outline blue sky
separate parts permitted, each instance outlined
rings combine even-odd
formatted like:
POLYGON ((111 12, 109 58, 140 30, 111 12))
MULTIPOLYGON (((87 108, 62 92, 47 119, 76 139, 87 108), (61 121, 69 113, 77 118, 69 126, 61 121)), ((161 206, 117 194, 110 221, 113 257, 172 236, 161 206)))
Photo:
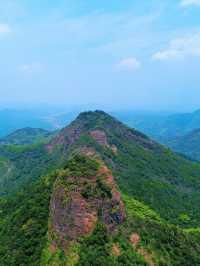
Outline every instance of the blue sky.
POLYGON ((146 1, 136 0, 119 1, 119 0, 102 1, 92 0, 59 0, 55 1, 51 0, 0 0, 0 7, 0 104, 4 106, 12 104, 43 104, 74 106, 79 105, 94 105, 98 108, 121 109, 190 110, 200 107, 200 0, 150 0, 146 1))

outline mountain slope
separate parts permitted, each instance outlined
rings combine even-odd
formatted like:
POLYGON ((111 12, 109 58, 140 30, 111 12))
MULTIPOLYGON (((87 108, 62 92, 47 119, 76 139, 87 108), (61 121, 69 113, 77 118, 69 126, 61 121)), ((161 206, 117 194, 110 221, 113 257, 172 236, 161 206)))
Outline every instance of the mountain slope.
POLYGON ((8 190, 8 196, 1 198, 0 203, 0 265, 27 265, 31 266, 40 264, 44 266, 63 265, 96 265, 100 266, 123 265, 200 265, 200 237, 197 229, 200 225, 200 214, 199 210, 200 196, 200 165, 184 159, 174 154, 169 150, 153 141, 141 133, 124 125, 112 117, 101 111, 83 113, 48 143, 36 147, 13 150, 8 147, 0 150, 4 172, 8 163, 12 166, 9 176, 0 188, 8 190), (14 193, 11 187, 13 183, 18 192, 14 193))
POLYGON ((139 132, 129 128, 110 116, 102 112, 88 112, 80 115, 72 124, 61 131, 60 135, 52 140, 47 146, 50 153, 59 152, 67 156, 83 147, 89 150, 94 148, 112 170, 121 189, 137 199, 144 202, 149 205, 164 217, 174 223, 183 223, 187 222, 191 225, 197 225, 200 218, 198 208, 200 201, 200 195, 198 191, 200 186, 200 165, 186 160, 174 154, 169 150, 158 144, 139 132), (182 221, 182 217, 186 212, 189 216, 188 221, 182 221))
POLYGON ((174 113, 176 114, 145 112, 119 112, 115 115, 120 118, 123 122, 132 127, 136 128, 141 131, 150 136, 156 140, 165 144, 167 140, 173 139, 177 137, 183 136, 194 130, 199 128, 200 124, 200 110, 190 113, 174 113))
POLYGON ((105 162, 112 171, 121 190, 150 206, 166 219, 174 223, 179 224, 198 225, 200 217, 198 210, 200 199, 199 186, 200 188, 200 165, 186 160, 174 154, 169 150, 158 144, 147 137, 143 134, 127 127, 112 117, 101 111, 83 113, 73 122, 63 130, 47 144, 23 149, 13 149, 9 147, 0 147, 0 156, 9 162, 9 170, 5 168, 0 181, 0 192, 3 193, 11 191, 26 183, 36 179, 40 176, 52 170, 63 166, 68 159, 75 153, 83 150, 90 152, 94 150, 105 162), (187 221, 181 221, 184 214, 189 216, 187 221))
POLYGON ((195 160, 200 161, 200 129, 197 129, 185 135, 178 138, 173 139, 168 141, 167 144, 167 145, 175 151, 183 154, 195 160))
POLYGON ((10 199, 0 202, 0 265, 5 266, 26 265, 31 266, 40 265, 44 266, 61 265, 90 265, 94 266, 151 265, 192 265, 197 266, 200 262, 200 236, 184 232, 183 230, 168 224, 153 211, 143 204, 126 195, 121 196, 111 176, 110 171, 106 169, 105 164, 96 157, 88 155, 74 156, 67 164, 64 169, 61 169, 31 185, 10 199), (45 237, 48 230, 48 239, 45 237))

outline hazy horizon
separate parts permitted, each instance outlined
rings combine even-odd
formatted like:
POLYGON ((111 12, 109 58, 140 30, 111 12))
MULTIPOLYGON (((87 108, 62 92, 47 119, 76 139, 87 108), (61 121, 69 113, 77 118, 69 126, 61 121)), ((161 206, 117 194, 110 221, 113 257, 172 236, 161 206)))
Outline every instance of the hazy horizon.
POLYGON ((124 105, 115 106, 96 103, 88 104, 88 103, 80 105, 71 105, 67 103, 65 104, 62 103, 58 104, 49 103, 43 102, 45 103, 8 103, 0 104, 0 112, 5 111, 22 111, 39 112, 55 114, 62 114, 77 112, 77 113, 89 111, 93 111, 100 110, 106 112, 121 112, 146 113, 169 114, 188 113, 192 113, 197 111, 200 110, 200 105, 197 107, 190 108, 184 107, 170 109, 170 108, 155 107, 140 107, 142 108, 131 106, 122 106, 124 105))

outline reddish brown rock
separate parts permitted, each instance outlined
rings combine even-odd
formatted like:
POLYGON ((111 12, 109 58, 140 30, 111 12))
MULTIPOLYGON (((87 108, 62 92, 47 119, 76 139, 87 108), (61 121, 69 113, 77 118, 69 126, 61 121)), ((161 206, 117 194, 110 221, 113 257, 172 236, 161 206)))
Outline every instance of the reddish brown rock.
POLYGON ((153 255, 148 252, 148 251, 143 248, 139 248, 137 252, 142 256, 147 264, 147 265, 151 266, 155 266, 154 260, 153 259, 153 255))
POLYGON ((72 176, 64 178, 61 182, 59 178, 56 183, 51 201, 50 209, 49 242, 56 242, 58 246, 66 250, 71 242, 77 241, 81 237, 92 233, 99 218, 105 224, 110 233, 114 232, 125 219, 125 210, 123 202, 122 202, 120 193, 117 189, 112 175, 108 168, 101 162, 101 166, 95 176, 89 177, 81 177, 77 178, 72 176), (99 177, 109 188, 111 193, 107 196, 102 196, 102 192, 98 192, 100 188, 98 187, 99 177), (85 191, 88 187, 93 189, 94 193, 88 197, 85 191))
POLYGON ((98 143, 103 146, 108 147, 109 147, 109 145, 107 141, 107 137, 104 131, 98 130, 94 130, 96 131, 91 131, 90 134, 97 142, 98 143))
POLYGON ((117 243, 113 245, 112 248, 111 252, 113 256, 118 257, 122 254, 121 253, 120 247, 118 243, 117 243))
POLYGON ((48 152, 52 152, 57 146, 61 146, 63 150, 63 151, 67 151, 67 150, 75 141, 79 139, 82 134, 86 133, 85 129, 84 128, 84 124, 80 122, 81 123, 77 123, 77 121, 74 121, 67 127, 61 130, 59 134, 49 142, 46 146, 46 148, 48 152))
POLYGON ((136 246, 140 241, 140 237, 139 234, 135 233, 133 233, 130 237, 130 241, 132 245, 136 246))
POLYGON ((63 193, 63 190, 60 186, 56 191, 52 199, 51 204, 51 214, 53 230, 58 236, 61 242, 61 243, 75 240, 79 237, 86 235, 92 231, 96 223, 97 217, 97 213, 89 206, 87 202, 79 193, 80 192, 63 193))

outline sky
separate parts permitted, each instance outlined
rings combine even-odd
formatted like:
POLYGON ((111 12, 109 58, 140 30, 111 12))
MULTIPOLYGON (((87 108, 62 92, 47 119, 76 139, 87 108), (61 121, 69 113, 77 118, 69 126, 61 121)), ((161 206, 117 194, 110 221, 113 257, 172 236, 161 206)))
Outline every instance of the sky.
POLYGON ((200 108, 200 0, 125 0, 75 0, 0 0, 0 107, 21 105, 22 106, 41 104, 69 106, 94 106, 98 108, 146 110, 192 110, 200 108))

